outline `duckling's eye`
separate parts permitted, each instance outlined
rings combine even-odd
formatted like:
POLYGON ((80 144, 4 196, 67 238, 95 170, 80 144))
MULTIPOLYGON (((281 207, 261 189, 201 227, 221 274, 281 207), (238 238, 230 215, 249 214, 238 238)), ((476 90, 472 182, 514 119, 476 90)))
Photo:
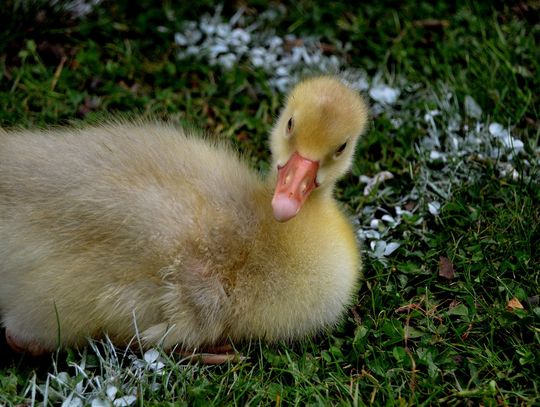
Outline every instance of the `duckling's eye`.
POLYGON ((338 157, 342 154, 345 149, 347 145, 347 142, 345 142, 338 148, 334 154, 334 157, 338 157))
POLYGON ((287 125, 287 132, 289 135, 292 131, 294 126, 294 122, 292 117, 288 120, 287 125))

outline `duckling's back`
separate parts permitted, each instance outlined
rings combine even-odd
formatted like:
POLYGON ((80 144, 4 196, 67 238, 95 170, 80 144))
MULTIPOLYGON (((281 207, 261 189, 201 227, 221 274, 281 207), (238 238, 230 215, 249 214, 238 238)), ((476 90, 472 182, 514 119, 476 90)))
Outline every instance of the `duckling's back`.
MULTIPOLYGON (((261 180, 229 149, 200 138, 186 135, 184 131, 165 124, 123 124, 119 123, 79 130, 0 132, 0 307, 3 325, 16 332, 24 343, 24 337, 31 337, 52 349, 60 329, 63 343, 72 344, 80 342, 86 336, 99 336, 105 331, 116 341, 128 342, 135 328, 155 340, 166 332, 160 324, 178 310, 167 309, 167 296, 178 294, 187 305, 191 302, 189 296, 204 297, 218 306, 224 295, 222 286, 216 283, 213 293, 213 275, 206 275, 203 259, 192 265, 201 281, 192 276, 168 276, 172 265, 183 258, 230 257, 231 249, 242 253, 252 240, 259 209, 256 197, 267 193, 261 180), (187 291, 181 286, 192 283, 187 291)), ((221 327, 215 327, 215 333, 208 332, 209 338, 186 337, 185 345, 215 341, 221 327)), ((186 312, 187 324, 201 324, 194 319, 211 317, 197 314, 186 312)))

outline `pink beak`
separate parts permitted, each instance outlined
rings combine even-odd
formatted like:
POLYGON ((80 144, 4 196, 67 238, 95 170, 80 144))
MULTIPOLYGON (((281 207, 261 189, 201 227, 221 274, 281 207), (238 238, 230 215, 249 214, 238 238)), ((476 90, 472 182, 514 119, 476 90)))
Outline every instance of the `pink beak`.
POLYGON ((284 166, 278 166, 278 179, 272 202, 274 216, 277 221, 283 222, 287 221, 296 216, 312 190, 318 186, 316 180, 319 163, 302 157, 299 153, 295 152, 284 166))

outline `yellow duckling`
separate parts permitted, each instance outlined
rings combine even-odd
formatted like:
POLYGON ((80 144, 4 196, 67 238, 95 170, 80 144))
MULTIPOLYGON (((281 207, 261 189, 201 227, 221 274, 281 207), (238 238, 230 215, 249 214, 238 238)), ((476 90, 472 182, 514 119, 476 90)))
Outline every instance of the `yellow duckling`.
POLYGON ((107 334, 116 345, 126 345, 137 335, 145 346, 162 345, 166 350, 177 346, 187 351, 220 345, 229 338, 233 342, 259 338, 271 341, 304 337, 337 324, 351 300, 360 272, 359 251, 351 225, 332 196, 335 181, 349 169, 358 137, 366 128, 367 107, 358 94, 336 78, 325 76, 307 80, 294 87, 271 133, 272 169, 265 181, 227 147, 207 141, 165 123, 114 123, 90 128, 0 133, 0 315, 10 346, 36 355, 63 346, 84 345, 86 337, 98 338, 107 334))

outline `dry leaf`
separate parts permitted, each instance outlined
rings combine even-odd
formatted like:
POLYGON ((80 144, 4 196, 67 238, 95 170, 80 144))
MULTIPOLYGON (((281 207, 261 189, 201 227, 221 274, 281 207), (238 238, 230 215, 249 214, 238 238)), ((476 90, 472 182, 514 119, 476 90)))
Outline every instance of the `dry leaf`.
POLYGON ((439 276, 451 280, 455 277, 454 268, 453 264, 448 258, 441 256, 439 259, 439 276))
POLYGON ((405 204, 404 209, 407 211, 411 211, 415 208, 416 204, 414 201, 410 201, 405 204))
POLYGON ((513 312, 511 311, 515 311, 517 309, 524 309, 523 304, 522 306, 521 302, 515 297, 508 301, 507 306, 507 310, 513 312))
POLYGON ((417 27, 430 29, 443 28, 448 28, 450 24, 448 20, 444 19, 431 19, 427 18, 429 19, 417 20, 413 21, 413 25, 417 27))
POLYGON ((469 336, 472 330, 473 325, 471 322, 468 326, 467 330, 461 335, 461 339, 464 340, 468 339, 469 336))
POLYGON ((453 299, 449 305, 449 309, 450 309, 454 308, 460 304, 461 304, 461 302, 457 300, 453 299))
POLYGON ((412 310, 422 310, 422 308, 420 304, 412 303, 413 304, 409 304, 400 307, 395 310, 396 313, 402 313, 406 312, 408 313, 412 310))

